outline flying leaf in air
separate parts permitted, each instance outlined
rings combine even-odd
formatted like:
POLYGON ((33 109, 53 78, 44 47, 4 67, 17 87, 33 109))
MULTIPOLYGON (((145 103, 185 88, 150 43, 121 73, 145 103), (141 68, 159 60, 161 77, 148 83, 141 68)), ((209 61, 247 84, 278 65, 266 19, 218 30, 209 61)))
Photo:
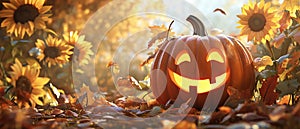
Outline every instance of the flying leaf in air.
POLYGON ((219 8, 217 8, 212 12, 219 12, 225 15, 226 15, 226 12, 223 10, 219 8))

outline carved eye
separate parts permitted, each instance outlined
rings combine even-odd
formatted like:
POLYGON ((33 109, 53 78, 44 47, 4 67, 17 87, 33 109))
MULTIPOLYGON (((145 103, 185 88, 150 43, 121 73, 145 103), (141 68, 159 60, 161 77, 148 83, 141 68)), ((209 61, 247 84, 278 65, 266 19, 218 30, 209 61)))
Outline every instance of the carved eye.
POLYGON ((191 59, 188 52, 185 50, 181 51, 176 57, 175 60, 175 64, 178 65, 184 62, 191 62, 191 59))
POLYGON ((211 52, 210 50, 206 59, 207 62, 211 61, 215 61, 220 63, 224 63, 224 60, 219 51, 212 49, 211 52))

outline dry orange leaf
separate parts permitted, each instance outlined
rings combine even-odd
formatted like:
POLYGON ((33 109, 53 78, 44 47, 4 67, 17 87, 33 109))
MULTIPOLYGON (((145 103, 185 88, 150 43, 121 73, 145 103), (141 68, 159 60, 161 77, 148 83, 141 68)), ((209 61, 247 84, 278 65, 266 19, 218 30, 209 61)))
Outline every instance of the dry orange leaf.
POLYGON ((291 99, 291 95, 286 95, 282 97, 278 103, 277 101, 277 104, 282 105, 288 105, 289 104, 291 99))
POLYGON ((174 35, 175 33, 171 31, 171 30, 170 26, 172 25, 173 21, 172 21, 170 25, 168 30, 168 27, 167 29, 165 25, 157 26, 158 25, 153 26, 149 26, 149 28, 151 32, 153 37, 152 38, 148 43, 148 48, 149 48, 154 45, 154 44, 156 41, 164 39, 171 35, 174 35))
POLYGON ((189 129, 197 129, 197 125, 193 122, 187 121, 188 120, 184 120, 180 122, 172 129, 184 129, 182 128, 189 129))
POLYGON ((88 98, 87 105, 92 105, 93 104, 95 100, 94 97, 94 93, 90 90, 89 86, 88 86, 84 84, 83 85, 80 89, 79 96, 83 95, 85 92, 87 95, 87 100, 88 98))
POLYGON ((258 71, 260 72, 266 68, 266 66, 269 66, 267 65, 272 66, 273 64, 273 62, 270 56, 264 56, 260 58, 260 57, 254 59, 253 64, 254 66, 257 70, 258 71))
POLYGON ((281 33, 281 34, 274 38, 274 40, 272 41, 275 48, 279 48, 282 44, 284 41, 284 40, 286 37, 284 33, 281 33))
POLYGON ((284 11, 284 12, 280 20, 279 19, 280 28, 280 32, 282 32, 290 26, 292 22, 291 19, 291 17, 289 11, 284 11))

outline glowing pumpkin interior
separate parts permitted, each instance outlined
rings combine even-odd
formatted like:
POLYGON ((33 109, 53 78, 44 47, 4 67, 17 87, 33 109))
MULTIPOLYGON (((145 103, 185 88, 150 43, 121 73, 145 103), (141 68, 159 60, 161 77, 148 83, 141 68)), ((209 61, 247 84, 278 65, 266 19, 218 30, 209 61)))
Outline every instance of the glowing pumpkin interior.
MULTIPOLYGON (((220 75, 216 76, 215 79, 215 83, 211 83, 210 79, 206 78, 208 79, 193 78, 184 76, 184 73, 177 73, 172 70, 173 69, 168 68, 168 71, 170 78, 175 85, 179 88, 187 92, 190 92, 190 87, 196 87, 197 91, 197 93, 203 93, 208 92, 217 88, 225 84, 225 83, 229 76, 229 72, 226 71, 220 75)), ((224 55, 216 49, 211 49, 208 53, 207 57, 206 58, 206 62, 210 63, 208 62, 214 61, 220 63, 225 63, 224 55)), ((175 61, 175 65, 179 65, 185 62, 187 63, 191 63, 192 59, 190 55, 186 50, 183 50, 176 56, 175 61)), ((190 67, 186 67, 183 69, 185 69, 190 67)))

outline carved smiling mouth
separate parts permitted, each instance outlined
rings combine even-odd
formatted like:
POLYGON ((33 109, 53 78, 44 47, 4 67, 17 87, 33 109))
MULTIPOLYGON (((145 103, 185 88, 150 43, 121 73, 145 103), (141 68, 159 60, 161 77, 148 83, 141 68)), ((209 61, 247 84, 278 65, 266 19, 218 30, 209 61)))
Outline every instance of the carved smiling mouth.
POLYGON ((181 89, 187 92, 190 92, 190 87, 193 86, 197 87, 197 93, 203 93, 208 92, 219 87, 220 87, 225 84, 226 81, 228 77, 229 72, 224 72, 224 73, 216 77, 216 82, 212 84, 211 84, 209 79, 193 79, 185 77, 182 76, 174 72, 170 69, 168 67, 168 72, 171 79, 173 83, 174 83, 181 89))

